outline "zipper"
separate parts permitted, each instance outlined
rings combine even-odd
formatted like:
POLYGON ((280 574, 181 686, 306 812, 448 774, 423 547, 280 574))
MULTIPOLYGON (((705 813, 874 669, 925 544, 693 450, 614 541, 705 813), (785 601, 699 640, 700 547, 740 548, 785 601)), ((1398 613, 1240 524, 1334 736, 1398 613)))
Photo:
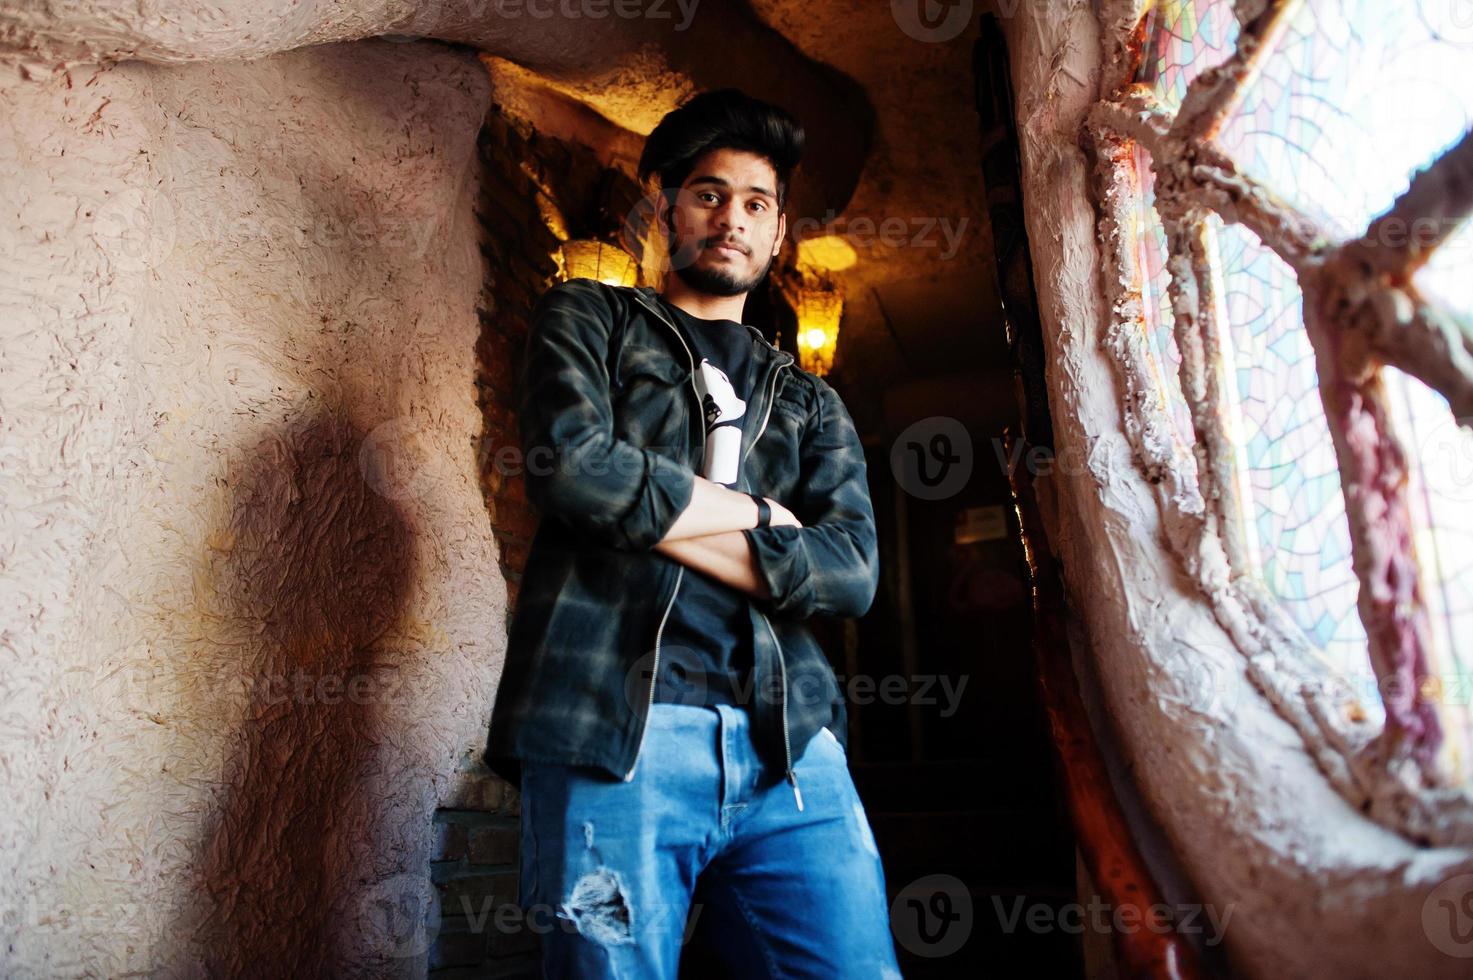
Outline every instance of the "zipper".
MULTIPOLYGON (((654 698, 660 654, 660 642, 665 624, 683 579, 684 566, 679 566, 675 584, 656 630, 653 658, 647 695, 646 709, 642 718, 640 734, 634 759, 624 778, 625 782, 632 781, 639 762, 648 727, 648 721, 654 698)), ((653 306, 636 290, 635 295, 647 308, 654 312, 659 320, 671 329, 687 354, 690 371, 689 383, 697 405, 696 418, 702 418, 702 431, 705 432, 699 391, 696 386, 694 356, 680 331, 662 312, 653 306)))
POLYGON ((771 389, 769 393, 761 425, 758 431, 751 441, 742 455, 741 464, 743 483, 747 483, 745 464, 746 459, 766 429, 775 399, 775 392, 777 385, 777 380, 782 370, 788 366, 789 362, 784 362, 779 364, 773 372, 771 383, 771 389))
POLYGON ((647 731, 649 714, 653 704, 660 653, 660 643, 665 623, 672 607, 683 577, 684 566, 678 566, 677 579, 658 626, 655 638, 654 655, 651 670, 646 709, 634 761, 624 778, 625 783, 631 781, 637 767, 647 731))
MULTIPOLYGON (((787 710, 787 686, 785 662, 781 644, 766 615, 758 611, 777 649, 783 695, 781 716, 785 757, 786 778, 792 787, 797 808, 800 812, 804 810, 803 802, 792 760, 787 710)), ((665 623, 683 577, 684 566, 680 566, 676 584, 656 632, 655 649, 646 709, 634 762, 625 777, 625 782, 631 781, 636 770, 647 730, 649 713, 652 707, 659 659, 659 645, 665 623)), ((748 484, 745 462, 752 449, 765 431, 772 411, 778 378, 782 370, 792 363, 793 357, 772 345, 766 338, 761 338, 770 349, 787 358, 772 371, 771 388, 760 428, 741 456, 742 483, 748 484)), ((659 320, 670 328, 686 351, 691 368, 691 387, 698 404, 697 417, 704 419, 694 377, 694 357, 679 330, 639 289, 635 287, 634 294, 644 306, 656 315, 659 320)), ((760 333, 748 325, 749 329, 761 337, 760 333)), ((702 422, 703 435, 706 428, 702 422)))
POLYGON ((803 802, 796 774, 793 768, 789 735, 787 708, 788 685, 786 679, 785 662, 780 641, 778 641, 769 619, 759 612, 777 649, 782 681, 783 698, 782 703, 782 724, 785 758, 786 778, 792 786, 797 808, 801 813, 804 809, 803 802))
MULTIPOLYGON (((798 806, 798 812, 803 812, 803 791, 798 790, 798 774, 792 770, 792 744, 788 735, 788 664, 782 655, 782 645, 778 640, 778 635, 772 628, 772 622, 761 610, 757 610, 757 615, 762 616, 762 621, 772 642, 778 649, 778 667, 782 677, 782 754, 788 773, 788 783, 792 784, 792 798, 798 806)), ((767 409, 762 415, 762 425, 742 456, 742 483, 747 479, 747 456, 767 429, 767 422, 772 416, 772 403, 778 400, 778 376, 791 360, 778 365, 778 369, 772 372, 772 390, 767 395, 767 409)))

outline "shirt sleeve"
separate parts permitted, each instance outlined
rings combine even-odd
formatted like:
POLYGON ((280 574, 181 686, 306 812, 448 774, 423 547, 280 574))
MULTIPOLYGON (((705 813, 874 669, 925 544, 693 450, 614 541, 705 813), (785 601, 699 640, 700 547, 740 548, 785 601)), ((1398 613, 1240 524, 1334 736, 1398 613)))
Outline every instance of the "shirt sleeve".
POLYGON ((849 414, 832 386, 819 380, 820 404, 818 418, 809 424, 802 439, 796 499, 783 502, 805 526, 772 526, 745 530, 755 563, 772 596, 763 602, 773 614, 800 620, 816 613, 846 617, 860 617, 871 607, 878 585, 877 537, 862 446, 849 414))
POLYGON ((519 425, 528 498, 541 513, 561 519, 603 544, 622 549, 648 549, 661 540, 691 499, 695 474, 683 463, 614 437, 608 366, 609 343, 615 317, 607 287, 591 279, 571 279, 549 289, 535 306, 519 381, 519 425))

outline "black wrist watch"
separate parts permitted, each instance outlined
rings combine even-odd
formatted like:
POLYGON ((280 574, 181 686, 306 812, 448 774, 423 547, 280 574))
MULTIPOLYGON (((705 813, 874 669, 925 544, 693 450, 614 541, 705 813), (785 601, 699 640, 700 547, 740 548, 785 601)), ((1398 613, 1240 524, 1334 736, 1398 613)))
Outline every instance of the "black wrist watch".
POLYGON ((771 507, 763 497, 754 493, 747 494, 755 501, 758 511, 757 527, 765 527, 770 525, 771 515, 771 507))

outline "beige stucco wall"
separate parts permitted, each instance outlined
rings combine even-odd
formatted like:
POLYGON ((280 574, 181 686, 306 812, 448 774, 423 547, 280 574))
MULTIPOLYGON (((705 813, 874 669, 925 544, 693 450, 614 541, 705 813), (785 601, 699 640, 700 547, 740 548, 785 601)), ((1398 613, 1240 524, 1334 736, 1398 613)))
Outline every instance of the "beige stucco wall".
POLYGON ((475 137, 491 92, 473 55, 434 43, 363 42, 306 48, 252 62, 85 67, 31 80, 0 65, 0 487, 0 958, 5 976, 260 972, 270 962, 306 975, 377 961, 374 973, 415 973, 417 945, 383 929, 390 904, 408 908, 422 892, 432 809, 454 791, 455 771, 481 749, 502 654, 505 597, 473 452, 481 424, 472 380, 482 264, 477 247, 475 137))

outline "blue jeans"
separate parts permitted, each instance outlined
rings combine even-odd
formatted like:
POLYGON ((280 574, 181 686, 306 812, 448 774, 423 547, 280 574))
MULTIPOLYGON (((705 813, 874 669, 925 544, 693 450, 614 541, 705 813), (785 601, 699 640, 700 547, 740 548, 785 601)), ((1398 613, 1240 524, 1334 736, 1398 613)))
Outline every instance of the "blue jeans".
POLYGON ((747 713, 735 707, 653 703, 635 778, 625 783, 591 767, 523 763, 520 904, 542 936, 545 977, 675 979, 688 919, 699 916, 734 975, 742 977, 899 978, 881 863, 841 745, 827 729, 820 730, 795 762, 804 809, 799 811, 790 783, 779 777, 762 780, 747 713), (691 908, 698 876, 705 901, 691 908))

